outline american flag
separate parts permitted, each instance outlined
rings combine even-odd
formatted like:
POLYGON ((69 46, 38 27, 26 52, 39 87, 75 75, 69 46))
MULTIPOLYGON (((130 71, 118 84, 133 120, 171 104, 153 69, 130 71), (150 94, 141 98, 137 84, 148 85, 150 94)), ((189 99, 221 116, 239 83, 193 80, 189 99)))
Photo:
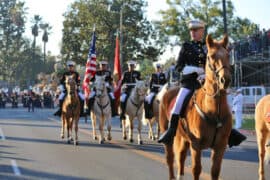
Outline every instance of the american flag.
POLYGON ((92 38, 88 55, 88 59, 87 60, 85 74, 83 84, 83 88, 85 93, 85 97, 88 98, 89 96, 90 90, 89 85, 91 78, 95 75, 96 71, 96 50, 95 46, 96 40, 95 29, 92 36, 92 38))

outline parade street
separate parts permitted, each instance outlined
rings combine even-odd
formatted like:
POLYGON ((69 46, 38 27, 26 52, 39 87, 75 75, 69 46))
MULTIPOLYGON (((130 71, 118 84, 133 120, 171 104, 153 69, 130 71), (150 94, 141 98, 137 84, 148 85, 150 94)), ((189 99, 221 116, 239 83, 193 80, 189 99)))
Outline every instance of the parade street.
MULTIPOLYGON (((147 134, 148 127, 143 127, 143 145, 137 145, 136 139, 137 135, 136 128, 134 128, 134 143, 122 140, 121 130, 119 126, 119 118, 112 119, 112 141, 101 144, 92 138, 91 131, 91 122, 88 117, 87 123, 81 118, 79 126, 79 145, 68 144, 60 138, 60 132, 61 124, 59 118, 52 116, 54 109, 35 109, 35 112, 28 112, 23 108, 13 109, 7 108, 5 109, 0 109, 0 179, 69 179, 114 180, 161 180, 168 179, 168 172, 164 155, 163 146, 148 139, 147 134)), ((220 179, 229 180, 253 180, 258 179, 257 171, 258 167, 258 163, 257 146, 255 134, 251 132, 245 132, 248 137, 247 140, 238 147, 227 149, 223 161, 220 179)), ((210 149, 203 152, 201 179, 210 179, 210 149)), ((186 161, 186 174, 184 179, 192 179, 191 172, 191 163, 189 155, 186 161)), ((266 170, 266 179, 270 179, 270 172, 266 170)))

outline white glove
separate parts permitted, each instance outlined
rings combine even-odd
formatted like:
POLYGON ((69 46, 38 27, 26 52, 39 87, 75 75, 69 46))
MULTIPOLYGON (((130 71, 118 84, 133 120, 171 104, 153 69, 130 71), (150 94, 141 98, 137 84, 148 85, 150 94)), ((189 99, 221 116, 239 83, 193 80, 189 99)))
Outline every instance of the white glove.
POLYGON ((200 74, 202 75, 199 75, 197 79, 198 81, 202 81, 205 80, 205 74, 200 74))
POLYGON ((204 73, 204 69, 200 67, 192 66, 185 66, 183 70, 182 71, 183 75, 191 74, 195 72, 198 74, 203 74, 204 73))

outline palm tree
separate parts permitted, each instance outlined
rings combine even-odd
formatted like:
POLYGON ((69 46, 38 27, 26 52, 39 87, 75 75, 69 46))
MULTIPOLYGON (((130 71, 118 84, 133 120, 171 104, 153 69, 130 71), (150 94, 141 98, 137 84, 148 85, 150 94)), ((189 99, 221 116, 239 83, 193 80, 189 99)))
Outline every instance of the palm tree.
POLYGON ((44 44, 44 63, 46 63, 46 44, 48 41, 49 30, 51 29, 51 25, 50 27, 48 23, 44 23, 46 24, 40 24, 40 28, 43 29, 43 33, 42 40, 44 44))
POLYGON ((35 50, 36 42, 36 38, 38 35, 38 25, 42 18, 38 15, 35 15, 34 18, 34 23, 35 23, 32 27, 32 35, 34 36, 33 47, 35 50))

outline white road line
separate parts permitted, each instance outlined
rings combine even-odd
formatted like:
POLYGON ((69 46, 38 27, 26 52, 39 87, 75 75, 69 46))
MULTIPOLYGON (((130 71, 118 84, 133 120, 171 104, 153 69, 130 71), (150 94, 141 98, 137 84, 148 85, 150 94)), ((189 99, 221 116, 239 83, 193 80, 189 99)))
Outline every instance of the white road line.
POLYGON ((2 140, 5 140, 5 138, 4 134, 2 130, 2 128, 0 128, 0 135, 2 140))
POLYGON ((13 171, 16 176, 20 176, 21 174, 21 173, 19 169, 15 160, 11 160, 11 163, 13 171))

